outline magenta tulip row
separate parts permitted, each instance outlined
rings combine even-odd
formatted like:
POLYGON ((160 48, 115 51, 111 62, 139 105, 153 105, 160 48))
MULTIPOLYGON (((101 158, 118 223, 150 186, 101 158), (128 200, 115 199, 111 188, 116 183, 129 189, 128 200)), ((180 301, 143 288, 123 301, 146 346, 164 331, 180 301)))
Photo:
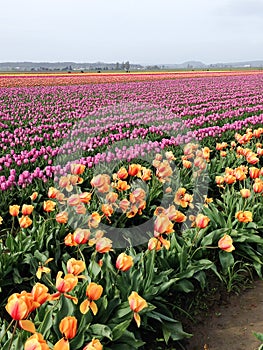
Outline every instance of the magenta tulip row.
POLYGON ((45 87, 0 89, 0 168, 0 184, 2 191, 16 185, 25 187, 35 179, 46 181, 56 173, 64 172, 64 164, 74 156, 89 168, 103 161, 108 162, 115 160, 143 157, 150 152, 155 152, 169 145, 177 145, 194 140, 200 140, 208 136, 212 137, 219 136, 227 130, 238 130, 251 124, 262 123, 263 113, 263 75, 258 74, 251 76, 240 76, 184 79, 178 80, 116 84, 103 84, 60 87, 45 87), (154 141, 159 134, 159 141, 154 141), (63 166, 60 164, 63 156, 63 166))

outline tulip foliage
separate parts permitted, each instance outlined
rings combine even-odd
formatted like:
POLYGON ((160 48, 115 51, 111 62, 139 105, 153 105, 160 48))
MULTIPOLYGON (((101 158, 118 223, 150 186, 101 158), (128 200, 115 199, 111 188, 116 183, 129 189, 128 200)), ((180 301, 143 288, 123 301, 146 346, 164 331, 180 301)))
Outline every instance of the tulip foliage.
POLYGON ((244 271, 262 276, 263 255, 262 214, 263 188, 263 128, 256 125, 262 122, 259 103, 262 86, 262 75, 258 73, 256 81, 255 75, 216 78, 220 92, 217 103, 211 101, 211 90, 203 92, 200 98, 193 93, 194 86, 214 86, 216 80, 189 78, 190 87, 181 80, 156 81, 152 91, 148 82, 122 85, 121 91, 113 84, 64 87, 20 89, 15 97, 4 88, 0 95, 8 102, 0 114, 4 120, 1 133, 2 147, 10 147, 10 152, 0 158, 1 169, 4 173, 1 178, 2 214, 0 218, 0 294, 0 349, 86 350, 147 348, 147 343, 151 337, 163 339, 164 343, 176 342, 191 336, 184 327, 182 313, 190 315, 189 303, 182 303, 196 292, 207 290, 212 276, 229 291, 236 291, 247 277, 244 271), (53 158, 72 148, 89 150, 88 154, 61 167, 53 164, 53 158), (92 134, 74 146, 69 141, 60 148, 74 118, 80 122, 73 133, 92 134), (168 109, 164 116, 150 110, 142 117, 139 103, 147 99, 168 109), (106 124, 96 125, 100 113, 96 106, 103 100, 114 112, 106 124), (45 132, 39 118, 27 120, 32 103, 36 111, 48 114, 45 132), (23 140, 22 132, 11 112, 18 113, 27 126, 27 139, 23 140), (136 103, 129 109, 120 103, 129 92, 136 103), (133 145, 131 149, 117 140, 140 139, 144 141, 133 145), (18 108, 11 109, 31 92, 34 98, 18 108), (172 122, 176 112, 189 130, 182 129, 182 125, 172 122), (188 97, 189 106, 185 105, 182 95, 172 95, 181 88, 188 97), (156 118, 163 122, 162 129, 155 125, 144 127, 142 123, 152 123, 156 118), (81 113, 91 113, 90 126, 81 118, 81 113), (182 133, 169 138, 169 133, 179 127, 182 133), (115 150, 106 151, 105 146, 116 145, 115 150), (242 80, 242 94, 235 89, 242 80), (227 97, 227 87, 232 91, 231 99, 227 97), (55 102, 53 92, 58 100, 55 108, 50 105, 55 102), (60 113, 60 124, 54 115, 60 113), (136 117, 131 118, 131 110, 136 117))

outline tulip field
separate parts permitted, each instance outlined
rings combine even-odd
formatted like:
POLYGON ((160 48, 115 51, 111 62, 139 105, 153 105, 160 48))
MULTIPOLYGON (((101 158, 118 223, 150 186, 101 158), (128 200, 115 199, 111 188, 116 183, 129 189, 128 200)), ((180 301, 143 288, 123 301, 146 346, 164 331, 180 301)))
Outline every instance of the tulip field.
POLYGON ((46 74, 0 75, 0 337, 0 348, 4 350, 59 350, 178 349, 187 349, 187 341, 192 335, 188 326, 195 321, 194 317, 201 294, 206 296, 217 288, 227 293, 239 293, 243 286, 254 278, 262 278, 263 250, 263 71, 207 72, 104 74, 46 74))

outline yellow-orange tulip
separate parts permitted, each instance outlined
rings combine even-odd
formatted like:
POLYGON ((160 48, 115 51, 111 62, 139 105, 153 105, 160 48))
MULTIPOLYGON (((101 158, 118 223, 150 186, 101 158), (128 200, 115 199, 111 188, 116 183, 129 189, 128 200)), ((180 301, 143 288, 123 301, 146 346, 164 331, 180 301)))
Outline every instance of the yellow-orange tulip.
POLYGON ((96 251, 103 254, 104 253, 109 252, 111 250, 112 246, 112 241, 109 239, 105 237, 103 237, 99 239, 98 240, 96 243, 96 251))
POLYGON ((235 216, 236 217, 238 221, 246 223, 254 221, 253 220, 252 212, 248 211, 238 211, 235 216))
POLYGON ((68 213, 65 211, 61 212, 56 215, 56 221, 61 224, 63 224, 67 223, 68 219, 68 213))
POLYGON ((253 190, 255 193, 259 193, 263 192, 263 181, 261 179, 257 178, 256 180, 255 178, 255 181, 253 185, 253 190))
POLYGON ((159 214, 161 215, 158 215, 154 223, 154 236, 157 237, 161 234, 168 234, 173 232, 173 223, 169 220, 168 216, 164 214, 159 214))
POLYGON ((133 260, 132 256, 130 256, 124 253, 122 253, 117 257, 116 264, 116 268, 119 270, 124 271, 128 271, 133 265, 133 260))
POLYGON ((76 175, 80 175, 84 173, 85 169, 85 165, 81 164, 71 164, 71 174, 76 175))
POLYGON ((103 347, 99 340, 95 338, 82 349, 84 350, 102 350, 103 348, 103 347))
POLYGON ((89 192, 84 192, 80 194, 79 197, 80 201, 83 203, 89 203, 92 197, 92 194, 89 192))
POLYGON ((231 252, 236 248, 233 245, 233 241, 231 237, 229 235, 225 234, 218 242, 218 247, 223 250, 227 252, 231 252))
POLYGON ((49 212, 51 212, 55 210, 56 202, 49 200, 45 201, 44 200, 43 207, 44 211, 49 212))
POLYGON ((23 204, 21 211, 23 215, 29 215, 33 212, 34 208, 34 207, 33 205, 29 205, 23 204))
POLYGON ((73 234, 73 241, 77 244, 85 244, 89 239, 91 233, 89 229, 85 229, 77 228, 73 234))
POLYGON ((33 192, 32 195, 29 196, 32 201, 36 200, 36 199, 38 196, 38 192, 33 192))
POLYGON ((249 170, 249 175, 251 179, 254 179, 259 178, 260 174, 260 169, 255 167, 250 167, 249 170))
POLYGON ((85 266, 85 262, 81 260, 77 260, 74 258, 72 258, 67 261, 67 270, 69 274, 73 274, 73 275, 77 276, 84 271, 86 267, 85 266))
POLYGON ((48 288, 44 285, 40 283, 36 283, 32 289, 31 293, 34 301, 40 304, 41 305, 46 302, 49 298, 50 294, 48 292, 48 288))
POLYGON ((130 164, 128 170, 128 174, 131 176, 136 176, 139 172, 141 168, 141 165, 137 164, 130 164))
POLYGON ((251 191, 248 189, 241 189, 240 192, 242 197, 245 198, 249 198, 251 194, 251 191))
POLYGON ((140 296, 139 296, 137 292, 133 291, 128 298, 129 304, 131 309, 134 313, 134 318, 138 327, 140 327, 140 316, 138 313, 148 306, 148 305, 145 299, 144 299, 140 296))
POLYGON ((94 282, 91 282, 87 287, 86 292, 86 296, 87 296, 89 300, 98 300, 101 296, 103 292, 103 287, 100 285, 94 282))
POLYGON ((18 205, 13 205, 9 206, 9 211, 10 215, 16 217, 14 216, 18 216, 20 208, 20 206, 18 205))
POLYGON ((29 337, 25 343, 24 348, 24 350, 50 350, 50 349, 43 337, 40 333, 36 333, 29 337))
POLYGON ((61 277, 63 273, 61 272, 63 271, 59 271, 56 278, 56 286, 57 290, 61 293, 66 293, 72 291, 77 284, 78 282, 78 278, 72 274, 66 274, 64 278, 61 277))
POLYGON ((160 250, 162 246, 160 241, 155 237, 153 237, 149 239, 148 244, 148 249, 150 250, 154 250, 158 251, 160 250))
POLYGON ((27 318, 28 314, 40 305, 39 303, 34 301, 31 293, 23 292, 19 293, 15 293, 10 296, 6 305, 6 310, 9 314, 14 320, 22 320, 26 318, 27 318))
POLYGON ((198 214, 195 220, 195 223, 196 227, 200 228, 204 228, 207 227, 208 224, 210 220, 209 217, 206 216, 202 214, 198 214))
POLYGON ((32 225, 32 220, 28 217, 30 216, 24 215, 20 218, 19 219, 19 224, 21 228, 27 228, 32 225))
POLYGON ((59 190, 53 187, 50 187, 48 190, 48 197, 50 198, 54 198, 52 199, 56 198, 56 196, 59 191, 59 190))

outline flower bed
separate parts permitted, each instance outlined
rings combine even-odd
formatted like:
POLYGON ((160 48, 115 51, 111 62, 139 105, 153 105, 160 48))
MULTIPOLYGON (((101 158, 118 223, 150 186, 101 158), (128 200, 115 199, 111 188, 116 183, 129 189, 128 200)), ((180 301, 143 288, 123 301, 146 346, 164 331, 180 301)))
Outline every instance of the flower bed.
POLYGON ((1 99, 6 103, 0 112, 3 124, 1 134, 3 153, 1 159, 2 216, 0 230, 0 255, 1 319, 0 344, 3 349, 75 349, 133 349, 146 347, 149 337, 161 337, 166 344, 190 337, 180 318, 182 301, 197 290, 207 290, 209 276, 213 275, 229 292, 238 287, 244 268, 262 278, 263 251, 262 218, 263 172, 263 129, 256 124, 262 124, 261 100, 262 74, 250 76, 226 77, 117 85, 107 85, 1 90, 1 99), (225 125, 219 117, 210 117, 216 113, 227 117, 225 125), (200 96, 196 96, 196 90, 202 86, 207 86, 200 96), (203 128, 203 122, 213 122, 212 126, 203 128), (211 92, 216 85, 218 90, 211 99, 211 92), (160 94, 165 89, 166 101, 160 94), (129 98, 129 103, 122 102, 129 98))

